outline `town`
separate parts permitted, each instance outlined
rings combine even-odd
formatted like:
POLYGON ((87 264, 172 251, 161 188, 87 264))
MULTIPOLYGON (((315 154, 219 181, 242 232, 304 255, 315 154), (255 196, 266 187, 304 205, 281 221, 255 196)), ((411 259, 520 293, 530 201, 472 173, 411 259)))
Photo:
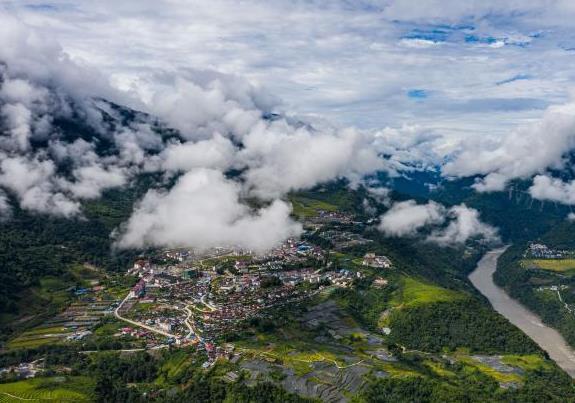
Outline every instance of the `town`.
MULTIPOLYGON (((334 267, 328 256, 329 252, 307 242, 289 239, 280 246, 263 255, 257 255, 249 251, 238 248, 215 248, 201 252, 186 248, 163 251, 152 259, 138 259, 127 274, 137 276, 139 280, 115 311, 116 317, 129 324, 121 331, 134 335, 151 332, 163 338, 165 343, 175 345, 195 345, 208 353, 209 360, 206 365, 210 365, 219 357, 229 355, 229 348, 221 348, 215 344, 219 335, 232 332, 244 321, 260 315, 268 309, 299 302, 316 294, 327 286, 346 288, 351 286, 354 280, 362 277, 362 272, 334 267)), ((363 265, 378 268, 391 268, 391 262, 388 258, 369 253, 363 258, 363 265)), ((378 286, 386 285, 385 279, 379 277, 378 286)))
MULTIPOLYGON (((264 317, 274 309, 302 303, 327 290, 354 288, 354 281, 362 281, 366 270, 375 270, 372 285, 378 289, 388 286, 386 271, 394 267, 389 258, 368 251, 362 256, 344 254, 352 247, 368 248, 371 242, 352 230, 360 224, 347 213, 319 211, 317 215, 305 218, 303 223, 306 230, 300 239, 291 238, 266 253, 260 254, 239 247, 229 246, 201 250, 189 247, 152 251, 137 258, 124 274, 118 274, 112 282, 106 273, 105 285, 97 276, 72 290, 73 302, 64 310, 41 325, 41 329, 15 339, 14 343, 80 343, 96 350, 103 334, 116 343, 114 348, 127 351, 147 350, 193 346, 207 356, 204 368, 210 367, 220 358, 238 361, 240 352, 233 345, 222 341, 224 335, 240 331, 247 321, 264 317), (349 263, 342 265, 338 263, 341 257, 345 257, 349 263), (119 284, 130 284, 128 288, 119 284)), ((42 363, 35 362, 16 368, 3 368, 3 376, 31 377, 42 371, 42 363)))

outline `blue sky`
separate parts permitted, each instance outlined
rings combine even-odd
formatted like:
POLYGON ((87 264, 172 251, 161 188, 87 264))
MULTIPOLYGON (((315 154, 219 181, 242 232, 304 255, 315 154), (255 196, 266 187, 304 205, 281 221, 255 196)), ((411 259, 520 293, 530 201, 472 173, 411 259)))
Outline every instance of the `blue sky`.
POLYGON ((25 1, 0 1, 3 11, 17 15, 28 24, 44 31, 58 41, 72 58, 97 67, 110 76, 116 86, 139 93, 143 97, 149 94, 160 74, 176 74, 187 69, 212 70, 241 77, 263 87, 283 101, 285 111, 345 125, 374 129, 414 126, 452 136, 500 133, 528 123, 540 117, 548 106, 568 102, 575 78, 572 67, 575 47, 575 31, 572 27, 575 6, 566 0, 480 1, 430 0, 412 1, 370 0, 353 1, 233 0, 159 1, 146 0, 89 2, 76 0, 38 2, 25 1))

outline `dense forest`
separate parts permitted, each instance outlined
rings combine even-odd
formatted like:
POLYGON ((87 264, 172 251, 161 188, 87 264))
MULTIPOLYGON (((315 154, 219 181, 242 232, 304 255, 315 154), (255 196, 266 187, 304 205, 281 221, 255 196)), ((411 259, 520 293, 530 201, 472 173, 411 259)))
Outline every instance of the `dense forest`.
POLYGON ((134 187, 123 190, 112 190, 107 192, 101 200, 84 203, 84 216, 72 219, 58 218, 35 214, 16 209, 10 219, 0 223, 0 333, 9 333, 12 329, 11 325, 14 317, 36 313, 35 307, 49 312, 63 307, 51 305, 50 297, 28 292, 34 287, 38 287, 42 278, 48 276, 54 276, 73 285, 70 269, 74 264, 88 263, 109 271, 119 271, 125 269, 137 253, 136 251, 119 251, 112 248, 113 240, 110 235, 114 228, 121 224, 131 212, 132 204, 148 185, 150 178, 143 178, 134 187))
POLYGON ((503 389, 495 382, 478 374, 457 374, 450 383, 440 382, 436 380, 422 377, 412 378, 396 378, 374 379, 370 381, 365 389, 353 402, 357 403, 369 402, 380 403, 407 403, 416 402, 420 403, 443 402, 498 402, 505 403, 514 402, 518 403, 537 402, 566 402, 575 400, 575 394, 570 377, 557 370, 534 372, 526 380, 525 385, 518 389, 503 389))

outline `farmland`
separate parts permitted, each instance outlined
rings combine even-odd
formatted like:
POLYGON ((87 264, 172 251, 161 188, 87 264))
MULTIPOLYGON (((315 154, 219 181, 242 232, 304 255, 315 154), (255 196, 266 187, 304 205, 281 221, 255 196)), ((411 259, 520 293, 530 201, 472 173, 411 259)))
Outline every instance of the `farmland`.
POLYGON ((63 402, 67 401, 74 402, 86 402, 91 400, 91 391, 93 387, 92 383, 88 378, 80 377, 53 377, 51 378, 39 378, 4 384, 0 384, 0 402, 10 402, 23 400, 40 401, 52 401, 63 402))

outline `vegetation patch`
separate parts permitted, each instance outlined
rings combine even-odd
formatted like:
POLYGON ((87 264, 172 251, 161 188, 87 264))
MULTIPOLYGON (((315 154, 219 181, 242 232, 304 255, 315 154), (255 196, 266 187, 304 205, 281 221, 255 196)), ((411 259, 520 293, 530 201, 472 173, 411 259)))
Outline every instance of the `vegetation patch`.
POLYGON ((405 308, 415 307, 424 304, 428 304, 442 302, 449 302, 462 299, 465 295, 461 293, 436 286, 413 277, 408 277, 406 276, 400 279, 400 286, 396 292, 391 302, 393 306, 405 308))
POLYGON ((406 348, 428 352, 454 351, 459 348, 468 348, 473 352, 482 352, 492 354, 518 353, 523 354, 535 353, 540 351, 533 341, 503 318, 474 299, 469 298, 452 301, 422 304, 417 304, 407 309, 399 309, 393 310, 389 317, 388 322, 391 329, 389 340, 406 348))
POLYGON ((503 356, 501 362, 505 364, 520 368, 527 371, 533 371, 542 369, 547 370, 551 369, 552 366, 550 362, 546 361, 542 356, 533 354, 531 355, 509 355, 503 356))
POLYGON ((88 378, 78 377, 54 377, 50 378, 40 378, 10 383, 0 384, 0 401, 18 401, 22 400, 43 401, 53 401, 60 402, 64 401, 79 402, 84 402, 91 401, 91 396, 93 385, 88 378))
POLYGON ((293 207, 293 214, 298 217, 312 217, 317 215, 320 210, 333 212, 338 210, 337 206, 333 204, 315 199, 299 196, 291 196, 290 201, 293 207))
POLYGON ((555 272, 564 273, 571 275, 575 275, 575 259, 526 259, 521 262, 523 267, 528 268, 533 268, 555 272))

